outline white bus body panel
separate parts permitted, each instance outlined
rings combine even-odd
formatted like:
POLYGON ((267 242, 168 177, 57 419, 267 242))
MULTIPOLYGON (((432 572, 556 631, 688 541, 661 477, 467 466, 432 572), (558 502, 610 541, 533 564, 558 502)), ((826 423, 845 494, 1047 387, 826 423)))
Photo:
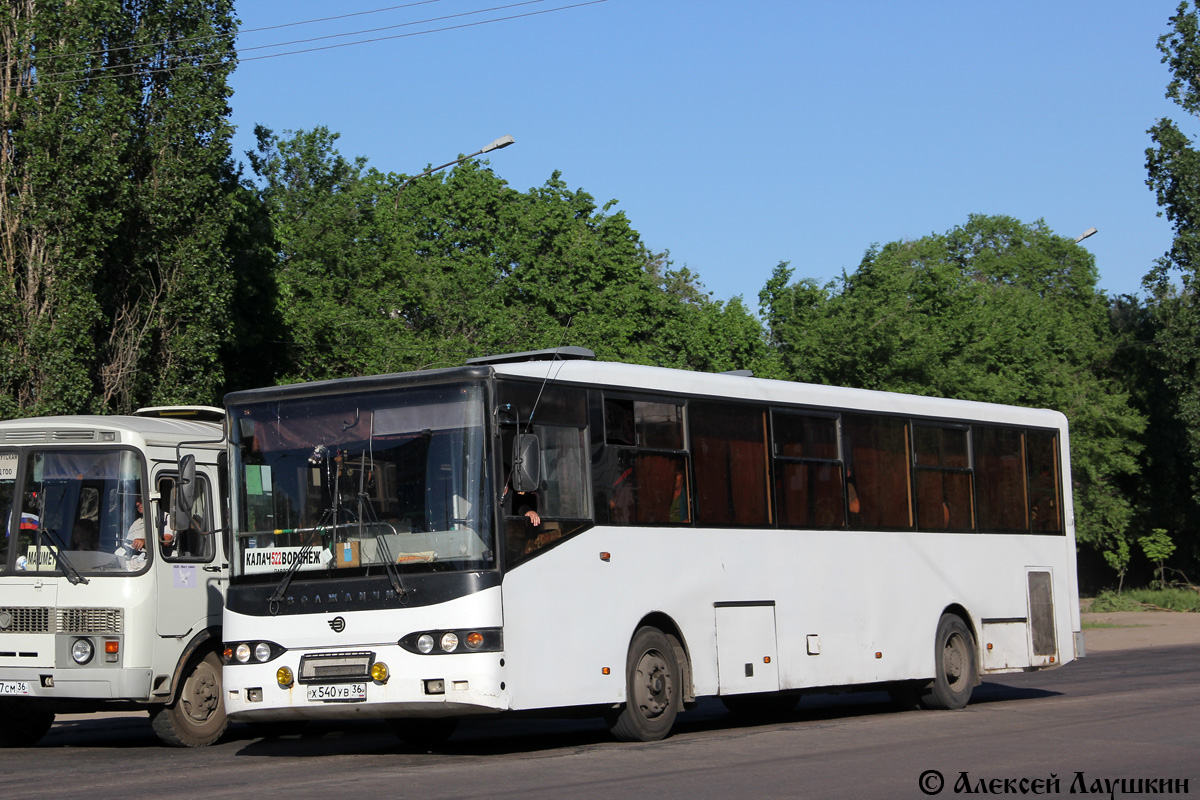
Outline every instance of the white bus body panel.
MULTIPOLYGON (((983 618, 1027 618, 1026 566, 1064 561, 1064 536, 794 531, 713 531, 671 528, 596 528, 519 566, 504 578, 505 638, 513 709, 625 702, 625 657, 635 629, 649 613, 663 613, 679 627, 691 664, 696 695, 768 690, 720 680, 716 617, 722 605, 773 603, 778 655, 778 689, 831 687, 933 676, 934 636, 939 618, 948 607, 961 606, 978 638, 983 618), (809 655, 809 636, 819 637, 819 654, 809 655)), ((1054 629, 1060 648, 1070 641, 1074 625, 1068 604, 1058 603, 1054 629)), ((1055 592, 1070 592, 1063 569, 1054 570, 1055 592)), ((1030 667, 1028 648, 1021 662, 983 672, 1030 667)), ((1074 658, 1069 650, 1056 654, 1056 665, 1074 658)))

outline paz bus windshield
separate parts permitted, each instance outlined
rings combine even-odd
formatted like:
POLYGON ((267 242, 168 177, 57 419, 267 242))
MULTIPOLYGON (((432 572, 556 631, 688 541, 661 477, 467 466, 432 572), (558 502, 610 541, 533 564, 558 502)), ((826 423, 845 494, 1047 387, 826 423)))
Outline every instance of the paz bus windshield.
POLYGON ((0 558, 0 568, 19 573, 61 574, 78 583, 80 574, 111 575, 142 571, 147 565, 146 530, 154 530, 142 517, 142 477, 146 468, 140 453, 127 449, 78 448, 71 450, 28 450, 24 454, 0 452, 0 500, 5 514, 5 551, 0 558), (24 473, 19 497, 15 495, 17 473, 24 473))
POLYGON ((482 384, 455 384, 442 386, 395 389, 350 395, 295 397, 230 407, 235 457, 235 579, 267 582, 301 571, 306 580, 412 571, 476 570, 495 564, 488 473, 485 456, 484 393, 482 384))

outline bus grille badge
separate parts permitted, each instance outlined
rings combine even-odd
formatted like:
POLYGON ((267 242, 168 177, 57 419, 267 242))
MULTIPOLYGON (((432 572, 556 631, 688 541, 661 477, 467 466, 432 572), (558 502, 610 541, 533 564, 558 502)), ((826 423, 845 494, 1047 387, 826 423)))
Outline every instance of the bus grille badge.
POLYGON ((341 633, 345 628, 345 620, 341 616, 337 616, 328 622, 331 629, 336 633, 341 633))

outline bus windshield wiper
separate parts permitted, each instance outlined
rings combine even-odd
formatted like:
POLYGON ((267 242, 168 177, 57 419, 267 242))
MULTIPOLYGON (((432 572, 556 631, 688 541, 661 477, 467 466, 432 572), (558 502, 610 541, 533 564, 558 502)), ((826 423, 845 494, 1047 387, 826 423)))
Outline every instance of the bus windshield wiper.
MULTIPOLYGON (((91 583, 74 566, 66 556, 57 533, 54 529, 44 529, 47 535, 45 542, 54 552, 59 569, 72 585, 91 583)), ((38 530, 37 544, 39 551, 42 543, 41 528, 38 530)))
MULTIPOLYGON (((400 580, 399 572, 395 564, 384 534, 376 537, 377 547, 383 552, 384 558, 384 565, 390 582, 394 590, 399 598, 404 598, 407 593, 400 580)), ((390 523, 376 523, 385 526, 390 529, 392 533, 398 533, 390 523)))
MULTIPOLYGON (((318 539, 310 541, 304 545, 293 562, 289 566, 273 594, 269 599, 269 610, 272 615, 276 615, 279 611, 280 603, 284 596, 291 581, 315 546, 318 539)), ((305 532, 316 533, 319 537, 323 529, 319 527, 308 529, 291 529, 281 530, 280 533, 301 533, 305 532)))

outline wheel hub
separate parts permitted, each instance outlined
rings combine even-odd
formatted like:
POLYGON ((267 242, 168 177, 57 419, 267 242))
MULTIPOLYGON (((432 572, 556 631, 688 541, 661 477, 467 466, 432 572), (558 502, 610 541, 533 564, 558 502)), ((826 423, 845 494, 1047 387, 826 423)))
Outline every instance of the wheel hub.
POLYGON ((654 650, 643 655, 638 664, 637 673, 638 679, 635 685, 635 700, 638 706, 643 709, 647 718, 659 716, 670 707, 671 697, 671 678, 667 663, 661 655, 654 650))

